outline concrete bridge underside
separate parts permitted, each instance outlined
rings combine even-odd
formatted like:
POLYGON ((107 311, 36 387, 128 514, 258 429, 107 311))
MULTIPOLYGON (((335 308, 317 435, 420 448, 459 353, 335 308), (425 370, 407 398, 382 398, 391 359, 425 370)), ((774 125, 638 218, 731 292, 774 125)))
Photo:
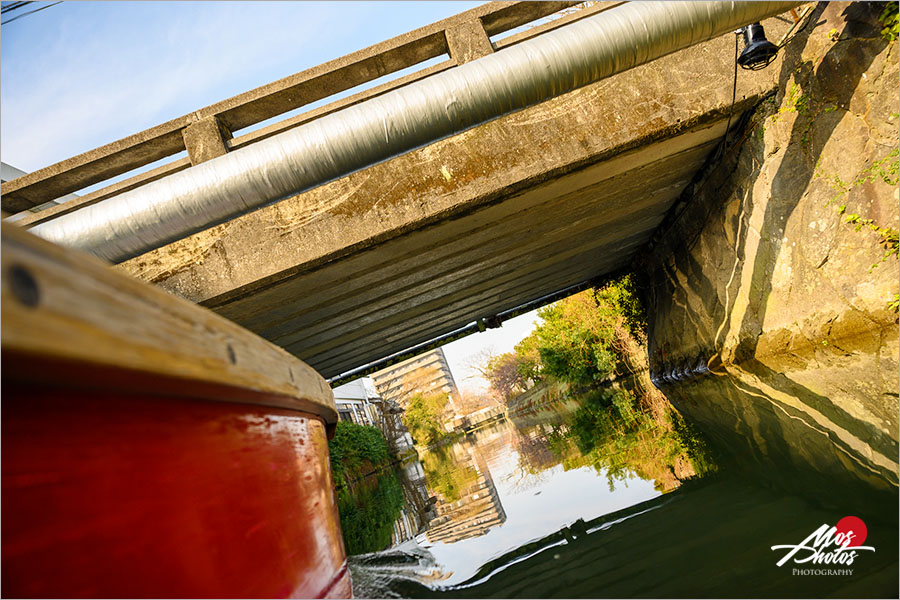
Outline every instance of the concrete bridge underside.
MULTIPOLYGON (((125 262, 120 268, 206 306, 287 349, 328 378, 561 289, 608 273, 624 266, 649 239, 723 136, 732 100, 734 36, 729 34, 390 160, 125 262)), ((739 72, 735 119, 777 86, 779 62, 761 72, 739 72)), ((765 22, 770 39, 777 39, 789 26, 783 18, 765 22)))

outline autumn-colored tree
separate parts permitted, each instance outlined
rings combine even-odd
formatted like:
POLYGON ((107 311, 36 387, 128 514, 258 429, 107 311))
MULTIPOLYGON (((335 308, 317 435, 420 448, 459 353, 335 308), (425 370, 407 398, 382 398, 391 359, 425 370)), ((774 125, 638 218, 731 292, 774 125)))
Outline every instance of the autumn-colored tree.
POLYGON ((492 392, 498 400, 505 402, 510 400, 528 389, 528 381, 522 374, 520 369, 521 358, 515 353, 506 353, 490 358, 484 368, 484 373, 490 385, 492 392))
POLYGON ((499 403, 490 393, 472 389, 461 389, 459 397, 455 399, 454 404, 457 411, 460 416, 464 416, 484 408, 495 406, 499 403))

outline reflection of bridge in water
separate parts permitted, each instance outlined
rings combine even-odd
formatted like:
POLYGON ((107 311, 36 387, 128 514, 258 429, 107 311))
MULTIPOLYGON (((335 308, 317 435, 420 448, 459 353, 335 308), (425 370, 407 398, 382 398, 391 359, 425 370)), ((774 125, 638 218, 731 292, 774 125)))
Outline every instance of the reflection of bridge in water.
POLYGON ((458 416, 450 423, 453 431, 470 433, 482 428, 496 423, 508 417, 506 406, 500 405, 486 407, 463 416, 458 416))

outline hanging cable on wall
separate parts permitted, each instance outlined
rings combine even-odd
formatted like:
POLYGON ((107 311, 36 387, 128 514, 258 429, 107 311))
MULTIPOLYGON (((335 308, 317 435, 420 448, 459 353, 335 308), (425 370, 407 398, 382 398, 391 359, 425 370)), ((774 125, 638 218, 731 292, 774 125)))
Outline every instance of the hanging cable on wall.
POLYGON ((733 115, 734 107, 736 100, 736 95, 738 63, 738 37, 742 31, 737 29, 735 39, 734 68, 732 98, 730 107, 728 113, 728 117, 722 143, 720 147, 717 159, 718 160, 724 156, 727 145, 728 134, 730 129, 730 125, 733 115))

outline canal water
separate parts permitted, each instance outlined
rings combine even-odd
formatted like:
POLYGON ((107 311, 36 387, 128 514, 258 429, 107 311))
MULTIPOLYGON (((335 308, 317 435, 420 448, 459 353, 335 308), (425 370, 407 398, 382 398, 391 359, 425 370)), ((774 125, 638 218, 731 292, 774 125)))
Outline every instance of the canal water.
MULTIPOLYGON (((425 450, 369 484, 368 490, 391 489, 390 497, 376 494, 378 516, 354 526, 362 532, 381 530, 368 545, 354 543, 350 565, 356 597, 896 597, 898 577, 897 491, 844 490, 843 486, 797 484, 795 467, 771 463, 762 477, 758 458, 746 466, 730 455, 727 464, 703 433, 666 408, 641 406, 627 390, 611 388, 562 397, 514 411, 509 417, 443 445, 425 450), (834 525, 847 516, 860 517, 868 529, 864 545, 851 565, 808 562, 776 564, 790 550, 771 547, 802 544, 822 524, 834 525)), ((357 513, 371 500, 355 498, 357 513)))

